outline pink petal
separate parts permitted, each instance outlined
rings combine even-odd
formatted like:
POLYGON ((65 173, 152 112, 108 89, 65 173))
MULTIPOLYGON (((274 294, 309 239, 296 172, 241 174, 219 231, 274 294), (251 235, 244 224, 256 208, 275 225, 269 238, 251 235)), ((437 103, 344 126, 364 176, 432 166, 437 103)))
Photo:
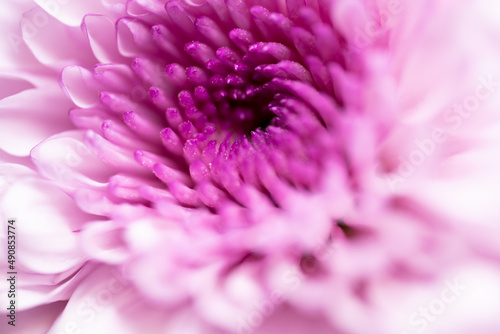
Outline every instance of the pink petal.
POLYGON ((66 25, 73 26, 75 27, 80 25, 84 16, 89 13, 98 14, 104 14, 108 13, 100 0, 96 0, 78 1, 76 2, 64 0, 55 1, 33 0, 48 13, 66 25))
POLYGON ((22 37, 20 21, 24 12, 34 9, 36 5, 29 1, 11 1, 2 3, 2 9, 0 13, 0 22, 3 22, 0 26, 0 35, 4 37, 0 39, 0 68, 4 71, 10 71, 14 69, 42 69, 42 67, 27 47, 22 37))
POLYGON ((97 59, 102 63, 113 63, 123 61, 123 58, 118 51, 116 39, 115 26, 112 20, 105 16, 93 15, 86 15, 83 20, 82 27, 87 34, 92 51, 97 59))
POLYGON ((110 172, 105 164, 93 154, 83 143, 84 131, 76 130, 72 131, 64 132, 48 138, 38 145, 32 150, 30 155, 32 160, 42 175, 57 182, 68 191, 83 187, 102 188, 110 176, 110 172))
POLYGON ((128 276, 112 267, 102 266, 96 270, 83 282, 79 285, 62 314, 47 334, 57 334, 65 331, 68 324, 73 324, 77 328, 81 330, 80 334, 91 334, 109 332, 115 332, 124 334, 149 333, 176 333, 195 334, 199 333, 208 334, 219 334, 209 326, 201 321, 190 310, 173 310, 157 308, 143 300, 128 280, 128 276))
POLYGON ((0 75, 0 101, 4 98, 21 92, 30 89, 35 87, 29 82, 20 78, 12 77, 8 76, 0 75))
POLYGON ((23 311, 17 311, 16 318, 15 327, 10 326, 7 322, 11 320, 5 316, 1 317, 5 320, 0 323, 0 331, 5 334, 12 333, 46 333, 50 328, 59 315, 60 315, 65 307, 66 303, 62 301, 44 305, 31 309, 23 311))
POLYGON ((255 328, 255 334, 272 334, 282 332, 292 334, 299 334, 311 332, 322 334, 327 334, 336 333, 329 322, 322 316, 316 312, 307 314, 284 304, 273 305, 271 301, 266 300, 261 302, 263 312, 268 312, 272 314, 260 322, 258 316, 252 316, 250 313, 246 318, 242 318, 239 326, 241 334, 247 328, 255 328), (262 324, 259 326, 254 326, 258 324, 262 324))
POLYGON ((77 243, 77 235, 74 231, 79 229, 81 224, 91 217, 81 212, 70 198, 49 181, 32 178, 22 178, 12 185, 3 193, 0 204, 3 220, 13 216, 17 222, 16 230, 19 237, 17 244, 18 253, 24 255, 16 259, 19 269, 39 273, 58 273, 66 270, 74 266, 81 261, 81 253, 77 243))
POLYGON ((28 155, 31 148, 50 135, 63 131, 72 127, 66 116, 67 112, 71 105, 66 97, 64 97, 57 88, 50 86, 43 89, 31 90, 27 90, 13 96, 11 96, 0 101, 0 113, 2 120, 0 123, 0 148, 9 153, 18 156, 28 155), (35 104, 29 101, 39 101, 35 104))
POLYGON ((92 222, 87 224, 82 231, 82 247, 91 257, 107 263, 120 263, 127 259, 129 254, 124 239, 124 228, 117 226, 113 221, 102 221, 98 222, 92 222))
POLYGON ((99 102, 99 97, 100 85, 96 81, 90 71, 84 68, 77 66, 68 66, 62 70, 59 80, 64 90, 76 105, 83 108, 90 107, 99 102))
MULTIPOLYGON (((86 275, 94 269, 95 265, 91 263, 84 264, 81 263, 64 272, 56 274, 35 274, 27 272, 19 272, 18 293, 24 297, 18 300, 18 310, 26 310, 46 304, 63 300, 68 300, 71 296, 75 288, 81 281, 85 279, 86 275)), ((0 289, 0 293, 7 293, 5 289, 0 289)))
POLYGON ((121 55, 128 57, 133 57, 145 52, 152 52, 156 51, 156 47, 149 29, 143 24, 137 21, 126 18, 124 18, 119 20, 116 24, 118 49, 121 55))
POLYGON ((43 64, 48 65, 58 70, 67 65, 80 64, 89 66, 95 62, 83 37, 79 28, 69 27, 61 23, 42 10, 37 9, 24 14, 21 22, 23 39, 37 59, 43 64), (53 31, 58 31, 57 38, 53 31))

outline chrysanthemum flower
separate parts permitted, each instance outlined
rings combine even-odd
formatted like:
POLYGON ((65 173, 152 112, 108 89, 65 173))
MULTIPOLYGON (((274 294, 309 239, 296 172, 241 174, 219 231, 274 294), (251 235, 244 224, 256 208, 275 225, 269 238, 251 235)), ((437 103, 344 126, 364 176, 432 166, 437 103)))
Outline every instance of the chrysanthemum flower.
POLYGON ((126 333, 354 333, 494 333, 500 326, 495 316, 500 294, 498 283, 499 184, 500 67, 497 46, 499 12, 493 1, 327 0, 91 0, 7 1, 0 28, 3 35, 0 114, 1 197, 2 221, 14 216, 18 226, 18 317, 15 329, 2 319, 2 333, 126 333))

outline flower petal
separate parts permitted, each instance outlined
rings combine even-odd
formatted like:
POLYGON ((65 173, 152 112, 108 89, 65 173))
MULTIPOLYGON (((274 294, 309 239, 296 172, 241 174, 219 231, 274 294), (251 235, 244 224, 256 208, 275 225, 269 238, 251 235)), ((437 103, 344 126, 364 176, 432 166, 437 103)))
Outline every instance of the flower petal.
POLYGON ((94 78, 91 72, 84 68, 77 66, 68 66, 62 70, 59 80, 64 90, 76 105, 83 108, 90 107, 99 102, 99 97, 100 85, 94 78))
POLYGON ((58 70, 65 66, 70 65, 78 64, 90 66, 95 62, 85 41, 79 28, 73 27, 69 27, 61 23, 39 8, 24 14, 21 23, 23 39, 37 59, 42 63, 58 70), (57 38, 53 31, 58 31, 57 38))
POLYGON ((78 329, 80 334, 90 334, 110 332, 118 332, 124 334, 135 334, 140 332, 151 333, 160 333, 213 334, 220 333, 201 321, 189 310, 161 309, 145 302, 137 292, 129 281, 127 273, 123 273, 111 267, 102 266, 96 270, 83 282, 79 285, 62 314, 47 334, 57 334, 65 331, 68 325, 78 329))
POLYGON ((35 6, 32 1, 26 0, 10 1, 2 3, 2 9, 0 13, 0 35, 5 37, 0 39, 0 68, 2 72, 7 71, 11 72, 15 69, 26 69, 30 70, 37 69, 42 69, 42 67, 27 47, 22 37, 20 21, 23 13, 33 9, 35 6))
POLYGON ((2 119, 0 123, 0 148, 5 151, 13 155, 20 156, 24 156, 28 155, 31 148, 50 135, 63 131, 72 127, 71 124, 65 116, 70 106, 68 99, 63 96, 57 88, 53 86, 49 86, 44 89, 30 89, 4 99, 0 101, 0 115, 2 119), (37 103, 32 103, 29 101, 37 101, 37 103))
POLYGON ((66 302, 60 301, 44 305, 24 311, 17 311, 16 316, 15 327, 10 326, 7 322, 11 320, 3 316, 4 320, 0 324, 0 331, 3 333, 45 333, 49 330, 53 323, 62 312, 66 305, 66 302))
POLYGON ((47 139, 33 148, 30 155, 33 162, 38 168, 42 175, 57 182, 67 191, 83 187, 102 188, 112 173, 107 169, 105 164, 94 155, 90 151, 83 143, 84 131, 78 130, 74 130, 58 134, 47 139))
POLYGON ((113 63, 123 61, 123 58, 118 51, 117 43, 116 39, 115 26, 112 20, 105 16, 95 15, 85 15, 82 26, 87 35, 93 52, 96 58, 102 63, 113 63))
POLYGON ((113 221, 100 221, 98 222, 92 222, 86 225, 82 232, 82 247, 91 257, 107 263, 122 263, 129 256, 124 239, 124 229, 116 225, 113 221))
POLYGON ((77 235, 75 231, 79 229, 81 224, 92 217, 80 211, 69 197, 60 190, 51 182, 34 178, 24 178, 19 180, 6 189, 0 202, 2 217, 4 221, 11 217, 16 219, 16 231, 19 236, 17 243, 18 253, 24 255, 16 259, 19 270, 29 271, 37 273, 58 273, 69 269, 80 262, 82 255, 77 245, 77 235))
POLYGON ((20 78, 10 77, 11 76, 0 75, 0 101, 4 98, 21 92, 30 89, 35 87, 29 82, 20 78))
POLYGON ((106 14, 106 9, 100 0, 75 1, 65 0, 50 1, 42 0, 33 0, 48 13, 66 25, 73 26, 75 27, 80 25, 84 16, 89 13, 98 14, 106 14))

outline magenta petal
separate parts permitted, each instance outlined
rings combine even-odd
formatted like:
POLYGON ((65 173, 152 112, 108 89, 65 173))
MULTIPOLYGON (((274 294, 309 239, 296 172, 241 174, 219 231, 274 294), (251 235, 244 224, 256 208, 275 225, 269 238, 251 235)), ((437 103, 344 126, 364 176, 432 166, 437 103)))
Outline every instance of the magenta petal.
POLYGON ((174 198, 178 200, 180 203, 191 206, 196 206, 200 205, 200 201, 197 192, 178 181, 174 181, 170 183, 169 182, 168 187, 174 198))
POLYGON ((195 32, 194 20, 187 12, 182 6, 180 1, 174 0, 172 1, 168 1, 165 6, 166 11, 173 24, 175 24, 180 30, 180 31, 189 36, 193 36, 195 32))
POLYGON ((197 30, 202 34, 209 40, 211 41, 213 45, 222 46, 228 46, 230 43, 229 39, 223 31, 213 20, 206 16, 204 16, 197 19, 195 23, 197 30))

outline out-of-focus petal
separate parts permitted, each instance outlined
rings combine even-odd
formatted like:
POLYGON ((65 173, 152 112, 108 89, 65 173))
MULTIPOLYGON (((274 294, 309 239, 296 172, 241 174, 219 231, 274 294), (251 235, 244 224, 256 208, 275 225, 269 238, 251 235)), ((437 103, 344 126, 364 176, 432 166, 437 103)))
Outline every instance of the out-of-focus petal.
POLYGON ((2 219, 6 221, 10 216, 16 219, 16 231, 19 236, 17 243, 18 253, 24 255, 16 259, 18 267, 23 270, 39 273, 55 273, 63 271, 77 264, 82 254, 77 244, 79 226, 92 217, 78 210, 71 198, 50 182, 34 178, 19 180, 6 189, 2 196, 0 204, 2 211, 2 219))
POLYGON ((4 37, 0 39, 0 68, 2 72, 15 70, 41 70, 42 67, 27 47, 22 36, 20 23, 23 13, 36 8, 36 4, 29 0, 24 0, 20 1, 7 1, 2 4, 2 10, 0 14, 0 34, 4 37))
POLYGON ((34 88, 34 86, 29 82, 25 80, 18 78, 7 76, 0 76, 0 100, 6 97, 8 97, 29 89, 34 88))
POLYGON ((116 225, 113 221, 102 221, 100 222, 92 222, 86 225, 82 232, 82 237, 81 241, 82 247, 92 258, 100 259, 98 260, 112 264, 117 263, 121 263, 126 260, 129 254, 124 238, 124 228, 116 225))
POLYGON ((17 311, 16 316, 15 327, 8 324, 9 319, 4 315, 5 321, 0 322, 0 331, 5 334, 13 334, 20 333, 24 334, 33 333, 45 333, 50 330, 54 322, 64 309, 66 305, 66 301, 57 301, 59 302, 50 303, 27 310, 23 311, 17 311))
POLYGON ((139 332, 153 333, 157 332, 168 333, 176 333, 181 332, 189 334, 203 333, 214 334, 218 332, 194 316, 192 311, 183 309, 173 310, 157 308, 140 298, 126 274, 116 268, 102 266, 91 274, 85 281, 80 284, 68 303, 63 313, 48 333, 55 334, 65 330, 67 324, 74 324, 74 327, 80 329, 82 334, 88 334, 102 332, 117 331, 124 334, 135 334, 139 332))

